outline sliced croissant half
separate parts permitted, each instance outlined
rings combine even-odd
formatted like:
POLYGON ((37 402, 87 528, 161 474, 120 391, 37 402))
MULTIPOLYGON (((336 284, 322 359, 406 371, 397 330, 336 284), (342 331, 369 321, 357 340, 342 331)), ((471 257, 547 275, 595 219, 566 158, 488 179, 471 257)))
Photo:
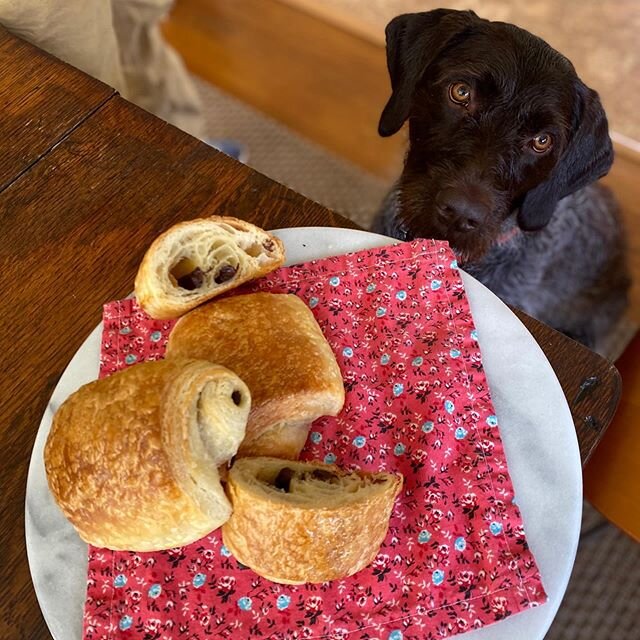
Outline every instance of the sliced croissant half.
POLYGON ((269 273, 283 264, 285 257, 284 246, 278 238, 247 222, 231 217, 212 216, 177 224, 158 237, 148 249, 140 265, 135 281, 135 293, 141 307, 152 317, 158 319, 176 318, 203 303, 241 284, 269 273))
POLYGON ((274 582, 289 584, 318 583, 350 576, 373 562, 386 535, 395 498, 402 488, 402 475, 385 473, 345 472, 334 466, 322 464, 290 461, 275 458, 259 457, 238 459, 229 472, 227 491, 234 510, 222 529, 224 543, 238 560, 262 576, 274 582))

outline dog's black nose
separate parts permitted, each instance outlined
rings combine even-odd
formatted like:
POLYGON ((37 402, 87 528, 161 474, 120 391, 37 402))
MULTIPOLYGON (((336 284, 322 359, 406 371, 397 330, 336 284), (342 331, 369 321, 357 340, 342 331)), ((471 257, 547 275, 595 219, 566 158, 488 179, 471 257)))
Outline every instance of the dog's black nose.
POLYGON ((489 207, 472 193, 466 193, 462 190, 451 188, 447 188, 440 191, 436 199, 436 203, 441 213, 452 222, 456 230, 460 232, 468 232, 478 228, 486 218, 489 212, 489 207))

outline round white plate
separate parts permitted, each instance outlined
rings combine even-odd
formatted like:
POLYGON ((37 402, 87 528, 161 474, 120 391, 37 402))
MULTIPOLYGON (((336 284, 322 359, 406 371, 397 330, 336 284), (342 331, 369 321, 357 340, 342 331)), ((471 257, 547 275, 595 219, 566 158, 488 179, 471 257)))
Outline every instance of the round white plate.
MULTIPOLYGON (((541 572, 549 602, 540 607, 528 610, 489 627, 464 634, 464 639, 511 640, 515 638, 542 639, 551 623, 565 591, 576 553, 581 519, 582 493, 581 465, 575 429, 565 397, 550 365, 536 342, 512 312, 484 286, 463 271, 462 275, 477 329, 486 373, 499 422, 517 502, 521 510, 528 540, 541 572)), ((47 486, 43 460, 43 449, 54 411, 71 392, 97 377, 101 332, 100 324, 80 348, 61 377, 43 417, 34 446, 28 477, 26 497, 26 540, 29 563, 37 596, 47 624, 56 640, 80 640, 82 635, 82 614, 86 588, 87 549, 55 504, 47 486)), ((275 232, 285 243, 289 264, 390 244, 389 238, 365 232, 332 228, 297 228, 275 232)))

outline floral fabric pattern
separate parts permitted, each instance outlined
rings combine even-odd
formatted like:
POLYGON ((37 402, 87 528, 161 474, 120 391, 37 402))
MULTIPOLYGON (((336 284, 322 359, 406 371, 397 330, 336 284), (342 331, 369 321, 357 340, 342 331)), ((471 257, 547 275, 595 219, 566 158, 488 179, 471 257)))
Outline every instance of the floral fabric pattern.
MULTIPOLYGON (((218 531, 186 547, 153 553, 114 552, 90 546, 87 595, 84 617, 84 640, 254 639, 289 640, 324 638, 331 640, 435 640, 484 626, 547 601, 538 570, 527 544, 501 442, 499 418, 492 405, 473 322, 455 258, 446 243, 422 240, 282 268, 242 290, 296 294, 310 306, 342 369, 347 403, 337 418, 320 418, 312 427, 302 457, 354 469, 401 471, 406 481, 391 518, 388 534, 373 564, 352 577, 318 585, 287 586, 269 582, 238 562, 224 546, 218 531)), ((138 362, 162 357, 173 322, 151 320, 130 298, 105 305, 100 375, 107 375, 138 362)))

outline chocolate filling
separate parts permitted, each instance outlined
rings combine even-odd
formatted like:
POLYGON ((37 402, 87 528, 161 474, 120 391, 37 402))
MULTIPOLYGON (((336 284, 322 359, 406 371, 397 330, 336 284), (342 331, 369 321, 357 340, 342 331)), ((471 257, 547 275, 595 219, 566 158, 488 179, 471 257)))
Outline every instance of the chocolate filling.
POLYGON ((291 481, 296 474, 291 468, 285 467, 280 470, 273 483, 276 488, 283 491, 287 494, 290 490, 291 481))
POLYGON ((233 401, 236 406, 239 406, 242 400, 242 396, 239 390, 234 390, 231 396, 233 401))
POLYGON ((193 271, 181 277, 177 278, 177 282, 178 286, 182 288, 190 291, 198 288, 202 286, 204 279, 205 273, 197 266, 193 271))
POLYGON ((320 481, 330 483, 334 481, 339 479, 338 475, 333 472, 322 469, 314 469, 310 474, 312 478, 320 481))
POLYGON ((227 264, 221 267, 218 272, 214 279, 216 284, 221 284, 230 280, 234 277, 237 271, 237 268, 231 265, 227 264))
POLYGON ((275 248, 273 240, 269 239, 266 239, 262 244, 262 245, 267 251, 272 252, 275 248))

